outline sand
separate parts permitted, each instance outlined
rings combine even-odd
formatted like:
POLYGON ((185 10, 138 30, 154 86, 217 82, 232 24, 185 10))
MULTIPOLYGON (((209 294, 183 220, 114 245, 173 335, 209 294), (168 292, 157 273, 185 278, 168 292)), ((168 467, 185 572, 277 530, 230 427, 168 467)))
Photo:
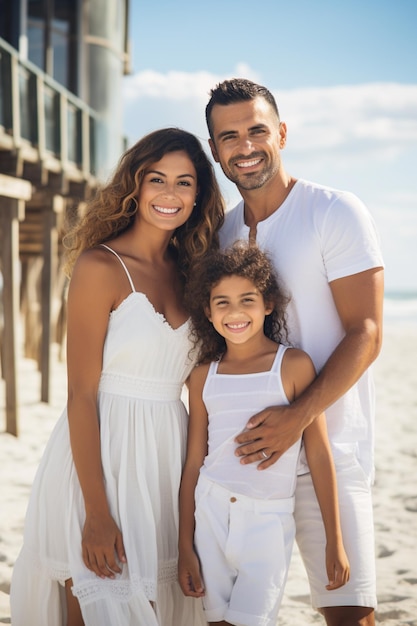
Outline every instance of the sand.
MULTIPOLYGON (((377 394, 376 477, 374 489, 378 598, 379 603, 375 622, 389 626, 417 626, 417 368, 417 325, 396 323, 386 326, 383 350, 374 366, 377 394)), ((50 404, 39 403, 40 377, 33 361, 20 359, 20 436, 16 438, 5 433, 4 398, 4 384, 0 380, 0 493, 0 623, 10 623, 9 591, 13 564, 21 545, 24 516, 32 480, 48 437, 66 401, 66 366, 55 357, 52 369, 52 395, 50 404)), ((278 626, 304 626, 310 624, 324 624, 322 617, 310 608, 308 587, 299 554, 295 549, 278 626)))

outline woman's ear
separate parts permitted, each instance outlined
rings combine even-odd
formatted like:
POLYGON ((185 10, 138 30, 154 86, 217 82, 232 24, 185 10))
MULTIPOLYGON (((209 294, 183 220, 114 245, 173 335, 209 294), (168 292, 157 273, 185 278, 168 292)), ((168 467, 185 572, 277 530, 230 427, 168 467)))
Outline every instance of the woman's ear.
POLYGON ((210 322, 212 321, 211 318, 211 314, 210 307, 206 306, 208 307, 204 307, 204 311, 207 318, 210 322))

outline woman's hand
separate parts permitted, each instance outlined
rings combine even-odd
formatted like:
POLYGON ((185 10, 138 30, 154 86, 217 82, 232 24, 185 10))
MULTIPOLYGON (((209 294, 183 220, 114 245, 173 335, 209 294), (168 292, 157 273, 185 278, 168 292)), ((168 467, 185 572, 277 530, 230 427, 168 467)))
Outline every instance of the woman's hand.
POLYGON ((91 514, 87 516, 83 531, 82 540, 82 553, 84 562, 87 568, 94 572, 101 578, 115 578, 115 574, 121 573, 122 570, 119 563, 123 564, 127 562, 124 548, 122 535, 118 527, 112 517, 108 514, 91 514))

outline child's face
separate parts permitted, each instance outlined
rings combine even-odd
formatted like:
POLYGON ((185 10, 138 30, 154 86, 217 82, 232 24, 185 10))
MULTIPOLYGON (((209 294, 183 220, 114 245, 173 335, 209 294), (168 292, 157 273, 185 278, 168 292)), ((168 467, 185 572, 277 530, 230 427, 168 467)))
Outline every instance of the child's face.
POLYGON ((265 304, 263 296, 249 279, 237 276, 223 277, 211 290, 209 307, 206 311, 207 316, 219 334, 225 338, 226 342, 239 343, 244 343, 259 333, 263 334, 264 318, 272 311, 272 307, 265 304))

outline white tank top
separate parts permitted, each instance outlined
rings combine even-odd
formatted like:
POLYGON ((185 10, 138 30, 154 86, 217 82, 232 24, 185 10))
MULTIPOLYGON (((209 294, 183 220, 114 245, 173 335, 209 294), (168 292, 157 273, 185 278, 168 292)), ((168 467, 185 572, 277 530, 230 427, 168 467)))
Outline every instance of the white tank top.
POLYGON ((257 470, 258 462, 242 465, 235 453, 237 445, 234 439, 243 430, 249 418, 261 410, 270 406, 289 404, 282 385, 281 372, 282 358, 287 348, 280 344, 272 366, 269 371, 250 374, 221 374, 217 372, 219 362, 211 362, 203 390, 203 398, 208 414, 208 452, 200 473, 210 480, 232 491, 251 497, 263 499, 274 499, 289 498, 294 495, 296 481, 297 465, 301 443, 301 439, 292 446, 275 464, 263 471, 257 470))

